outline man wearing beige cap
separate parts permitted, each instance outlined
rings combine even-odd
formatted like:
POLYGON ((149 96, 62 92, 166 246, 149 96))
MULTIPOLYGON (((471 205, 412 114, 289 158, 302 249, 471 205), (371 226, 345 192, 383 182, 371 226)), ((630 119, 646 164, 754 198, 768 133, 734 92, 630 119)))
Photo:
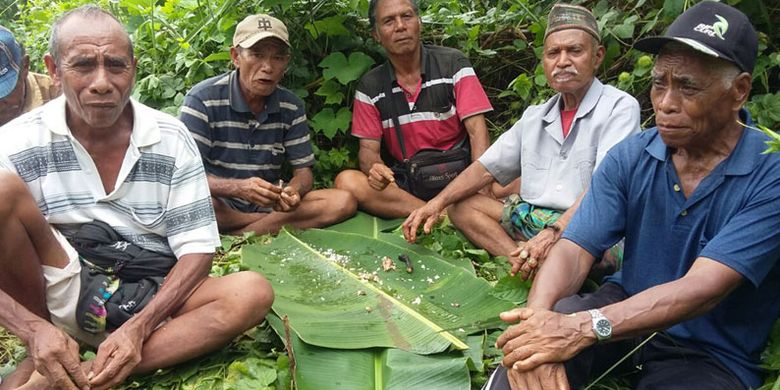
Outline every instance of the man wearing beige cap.
MULTIPOLYGON (((528 107, 519 121, 503 134, 489 149, 436 197, 410 215, 404 224, 404 236, 411 242, 416 240, 418 226, 423 225, 423 232, 428 233, 440 212, 452 204, 449 215, 453 223, 474 243, 496 256, 508 256, 513 274, 520 272, 523 278, 529 278, 546 257, 551 247, 559 238, 577 207, 579 200, 588 188, 592 174, 610 148, 629 135, 639 131, 639 105, 635 98, 624 92, 600 82, 594 75, 604 58, 605 49, 601 46, 596 19, 586 8, 557 3, 551 10, 545 35, 542 61, 548 84, 559 93, 543 104, 528 107), (486 185, 495 182, 505 185, 522 176, 520 193, 509 197, 504 203, 477 192, 486 185), (517 241, 525 241, 518 246, 517 241)), ((621 251, 615 249, 606 255, 618 258, 621 251)))
POLYGON ((24 49, 11 32, 4 27, 0 26, 0 126, 25 113, 51 100, 59 95, 59 89, 47 75, 29 72, 30 60, 24 49))
POLYGON ((297 228, 321 227, 338 222, 354 214, 356 210, 356 200, 346 191, 330 189, 312 191, 313 177, 311 167, 315 162, 303 102, 290 91, 278 85, 284 74, 291 57, 289 37, 286 26, 279 20, 266 14, 250 15, 238 24, 230 51, 235 70, 206 80, 195 86, 186 96, 180 116, 195 138, 208 176, 209 184, 220 232, 234 234, 251 231, 261 234, 277 232, 283 225, 291 225, 297 228), (284 164, 292 169, 292 177, 287 180, 281 175, 284 164))

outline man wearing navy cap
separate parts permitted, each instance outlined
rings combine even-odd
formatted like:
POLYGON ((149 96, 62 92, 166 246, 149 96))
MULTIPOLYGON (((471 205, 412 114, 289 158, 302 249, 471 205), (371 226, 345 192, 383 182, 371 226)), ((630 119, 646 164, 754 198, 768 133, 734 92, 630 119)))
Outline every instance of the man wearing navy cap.
POLYGON ((624 141, 611 150, 595 174, 590 189, 560 241, 553 248, 530 290, 527 307, 502 314, 503 320, 514 323, 496 342, 506 356, 486 387, 492 389, 579 388, 617 363, 624 356, 630 356, 616 371, 626 368, 635 371, 633 389, 734 389, 757 388, 763 383, 759 357, 780 311, 778 295, 780 280, 780 154, 765 154, 767 136, 751 127, 750 115, 743 107, 749 96, 757 49, 757 34, 744 14, 726 4, 704 1, 679 16, 663 36, 639 40, 634 47, 657 56, 652 72, 651 98, 657 126, 624 141), (626 251, 622 270, 592 294, 576 295, 597 255, 624 237, 626 251))
POLYGON ((0 127, 20 115, 51 100, 59 95, 59 89, 47 75, 29 72, 29 57, 10 31, 4 27, 0 26, 0 127))

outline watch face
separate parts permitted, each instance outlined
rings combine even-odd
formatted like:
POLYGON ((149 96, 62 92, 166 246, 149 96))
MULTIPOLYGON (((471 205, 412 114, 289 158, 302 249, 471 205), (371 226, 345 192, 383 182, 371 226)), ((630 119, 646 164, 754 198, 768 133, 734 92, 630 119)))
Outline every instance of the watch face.
POLYGON ((605 319, 600 319, 602 320, 598 320, 596 324, 595 329, 598 335, 602 337, 607 337, 611 335, 611 325, 609 321, 605 319))

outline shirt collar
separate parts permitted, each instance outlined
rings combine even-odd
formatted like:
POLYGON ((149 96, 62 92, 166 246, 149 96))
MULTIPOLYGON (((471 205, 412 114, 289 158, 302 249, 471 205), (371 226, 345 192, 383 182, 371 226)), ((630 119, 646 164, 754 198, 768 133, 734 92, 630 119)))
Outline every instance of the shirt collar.
MULTIPOLYGON (((758 131, 749 127, 754 126, 750 113, 743 107, 739 113, 740 121, 748 126, 744 128, 741 136, 735 148, 725 162, 724 175, 744 175, 750 173, 761 159, 761 153, 765 148, 764 138, 758 135, 758 131)), ((666 161, 669 155, 669 149, 663 141, 659 134, 656 133, 652 140, 645 149, 651 156, 661 161, 666 161)), ((656 130, 655 126, 652 130, 656 130)))
MULTIPOLYGON (((598 102, 604 88, 603 84, 595 76, 588 90, 579 105, 576 112, 575 118, 580 118, 590 113, 595 107, 598 102)), ((547 123, 552 123, 560 117, 560 108, 559 103, 562 95, 559 93, 554 96, 543 119, 547 123)))
MULTIPOLYGON (((139 147, 149 146, 159 142, 161 138, 159 129, 153 115, 144 114, 144 110, 150 110, 148 108, 131 97, 129 103, 133 110, 133 127, 131 135, 131 143, 139 147)), ((42 114, 42 118, 46 126, 52 133, 63 136, 72 137, 72 134, 66 123, 66 99, 63 94, 44 106, 44 110, 42 114)))
MULTIPOLYGON (((233 70, 229 76, 229 102, 232 109, 237 112, 251 113, 252 112, 241 91, 240 86, 239 70, 233 70)), ((278 86, 272 94, 266 97, 265 108, 264 112, 271 113, 280 112, 278 86)))
MULTIPOLYGON (((421 44, 421 76, 424 80, 424 76, 429 73, 429 68, 428 70, 429 65, 428 56, 429 49, 423 44, 421 44)), ((386 62, 387 66, 387 70, 391 81, 397 81, 394 69, 391 62, 390 63, 389 58, 386 62)))

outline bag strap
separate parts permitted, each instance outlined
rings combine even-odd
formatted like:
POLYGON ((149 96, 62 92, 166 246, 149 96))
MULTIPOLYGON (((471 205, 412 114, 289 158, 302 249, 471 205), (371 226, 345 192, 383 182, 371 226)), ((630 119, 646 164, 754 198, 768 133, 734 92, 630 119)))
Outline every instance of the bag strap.
POLYGON ((400 147, 402 153, 403 161, 405 162, 408 160, 405 145, 404 143, 396 108, 396 105, 392 90, 393 89, 392 82, 391 78, 385 86, 385 93, 386 97, 389 101, 391 119, 394 125, 396 134, 400 147))

